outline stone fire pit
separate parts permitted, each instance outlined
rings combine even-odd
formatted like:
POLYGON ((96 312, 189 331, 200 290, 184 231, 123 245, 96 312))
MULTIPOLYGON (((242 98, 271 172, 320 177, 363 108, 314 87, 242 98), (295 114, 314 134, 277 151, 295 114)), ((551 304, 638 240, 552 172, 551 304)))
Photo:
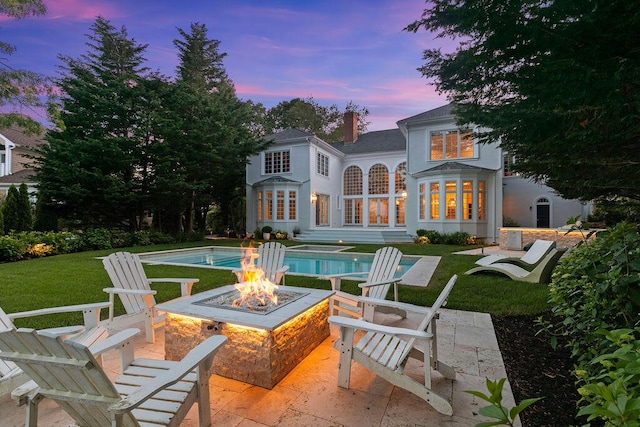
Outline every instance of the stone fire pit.
POLYGON ((165 358, 169 360, 180 360, 191 349, 211 335, 222 334, 228 337, 226 344, 218 351, 214 360, 213 373, 270 389, 271 389, 331 333, 327 320, 329 313, 329 298, 334 292, 322 290, 292 287, 281 287, 276 291, 279 301, 278 306, 250 308, 232 307, 229 302, 236 298, 234 285, 223 287, 157 305, 157 310, 166 312, 165 348, 165 358))

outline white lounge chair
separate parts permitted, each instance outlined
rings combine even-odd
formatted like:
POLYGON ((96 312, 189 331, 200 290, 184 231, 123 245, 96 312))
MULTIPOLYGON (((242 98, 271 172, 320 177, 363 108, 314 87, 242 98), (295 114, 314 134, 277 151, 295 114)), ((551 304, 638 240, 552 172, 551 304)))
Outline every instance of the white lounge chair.
POLYGON ((526 269, 532 268, 539 264, 550 251, 556 247, 556 242, 547 240, 537 239, 532 245, 521 257, 509 257, 505 255, 492 255, 486 256, 476 261, 476 265, 485 266, 490 265, 497 262, 514 264, 526 269))
POLYGON ((211 423, 208 383, 214 355, 227 338, 221 335, 212 336, 193 349, 180 362, 150 359, 135 359, 131 337, 124 331, 104 341, 99 353, 111 348, 121 348, 121 374, 113 383, 95 358, 90 349, 83 345, 69 340, 64 341, 59 337, 52 337, 33 330, 21 329, 0 333, 0 358, 13 362, 28 374, 39 387, 19 403, 27 403, 26 427, 37 426, 38 402, 44 398, 51 398, 81 426, 101 427, 140 426, 179 426, 194 402, 198 402, 199 423, 200 427, 209 427, 211 423), (125 334, 124 341, 119 340, 121 334, 125 334))
POLYGON ((484 266, 475 267, 465 272, 468 275, 485 272, 502 274, 507 276, 513 280, 532 283, 550 283, 553 270, 566 250, 562 249, 552 249, 534 269, 530 271, 516 265, 508 263, 497 262, 484 266))
MULTIPOLYGON (((391 285, 394 284, 394 300, 398 302, 398 284, 402 278, 394 278, 403 255, 401 251, 393 247, 385 247, 377 250, 372 261, 371 269, 367 272, 358 272, 342 274, 327 275, 321 278, 330 280, 332 288, 335 292, 331 299, 331 314, 335 315, 342 313, 355 318, 364 317, 368 320, 372 320, 376 306, 364 303, 361 297, 368 297, 372 299, 385 299, 391 285), (355 280, 364 279, 358 286, 362 289, 362 296, 357 296, 341 291, 341 279, 355 280)), ((378 306, 379 311, 393 312, 402 316, 406 315, 402 311, 393 310, 389 307, 378 306)))
POLYGON ((339 326, 340 332, 338 347, 340 354, 338 378, 338 386, 349 389, 352 360, 393 384, 414 394, 423 399, 439 412, 448 415, 453 413, 451 404, 446 398, 435 393, 431 388, 431 369, 436 370, 448 379, 456 379, 455 370, 438 359, 437 350, 437 334, 436 321, 439 309, 444 305, 457 279, 455 274, 445 286, 432 307, 421 307, 398 302, 386 301, 371 301, 380 304, 390 305, 411 312, 422 313, 424 317, 416 329, 400 328, 381 325, 361 319, 352 319, 341 316, 330 316, 328 322, 339 326), (415 358, 424 363, 424 381, 420 382, 402 373, 409 358, 415 358), (354 339, 356 330, 365 332, 354 345, 354 339))
MULTIPOLYGON (((285 286, 285 273, 289 270, 289 266, 284 266, 284 259, 287 247, 278 242, 267 242, 258 246, 254 264, 252 266, 263 271, 266 279, 277 285, 281 282, 285 286)), ((246 272, 242 269, 234 269, 233 272, 237 277, 239 283, 245 281, 244 276, 246 272)))
POLYGON ((109 311, 109 328, 117 330, 125 329, 133 324, 144 322, 145 332, 147 342, 155 343, 155 328, 163 326, 165 318, 163 314, 156 313, 155 308, 156 303, 154 296, 156 292, 150 288, 150 283, 179 283, 181 287, 181 296, 190 296, 193 284, 200 280, 193 278, 147 278, 145 271, 138 255, 125 252, 116 252, 103 259, 103 264, 114 287, 102 289, 109 294, 109 300, 112 304, 109 311), (126 311, 126 315, 114 317, 114 295, 118 295, 126 311))
MULTIPOLYGON (((107 329, 99 325, 101 309, 111 305, 107 302, 46 308, 22 312, 6 313, 0 307, 0 332, 16 328, 12 320, 53 314, 64 313, 83 312, 84 325, 50 328, 42 330, 50 334, 72 339, 88 346, 94 345, 107 337, 108 333, 107 329)), ((6 395, 17 387, 29 381, 28 376, 12 362, 5 361, 0 359, 0 396, 6 395)))

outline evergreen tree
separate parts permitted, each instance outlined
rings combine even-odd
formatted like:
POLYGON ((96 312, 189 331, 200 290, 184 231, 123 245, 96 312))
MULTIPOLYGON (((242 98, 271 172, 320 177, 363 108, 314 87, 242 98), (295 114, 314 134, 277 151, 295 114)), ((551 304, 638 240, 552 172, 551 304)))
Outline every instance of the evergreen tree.
POLYGON ((19 222, 16 231, 31 231, 33 228, 33 207, 30 198, 28 190, 28 186, 24 183, 22 183, 19 188, 18 195, 18 201, 19 222))
POLYGON ((211 204, 217 202, 228 212, 230 201, 243 185, 246 159, 249 155, 259 152, 265 145, 252 134, 250 124, 255 123, 254 109, 237 98, 233 84, 227 75, 222 62, 226 54, 218 52, 220 41, 209 39, 205 25, 193 23, 189 32, 177 29, 182 38, 174 40, 180 62, 177 68, 177 79, 165 112, 170 114, 162 133, 162 143, 154 146, 155 193, 153 198, 157 204, 157 220, 164 230, 169 231, 205 229, 206 212, 211 204))
POLYGON ((20 231, 20 221, 19 200, 20 196, 17 188, 12 184, 9 188, 4 202, 2 205, 2 214, 4 221, 4 229, 6 233, 13 231, 20 231))
POLYGON ((43 232, 50 231, 58 231, 57 218, 55 211, 50 204, 45 203, 46 197, 42 191, 38 191, 35 210, 34 230, 43 232))
POLYGON ((0 236, 4 235, 5 233, 4 223, 3 208, 3 204, 1 200, 0 201, 0 236))
POLYGON ((61 127, 47 133, 47 144, 42 147, 35 168, 40 190, 45 193, 61 217, 78 220, 86 225, 103 226, 126 226, 133 230, 138 229, 147 204, 149 163, 148 146, 154 141, 149 129, 150 111, 157 105, 152 87, 160 78, 148 75, 143 65, 146 45, 140 45, 128 37, 125 27, 118 30, 103 18, 98 17, 92 27, 88 39, 88 52, 77 59, 61 56, 63 74, 58 84, 62 93, 60 106, 56 114, 61 127))

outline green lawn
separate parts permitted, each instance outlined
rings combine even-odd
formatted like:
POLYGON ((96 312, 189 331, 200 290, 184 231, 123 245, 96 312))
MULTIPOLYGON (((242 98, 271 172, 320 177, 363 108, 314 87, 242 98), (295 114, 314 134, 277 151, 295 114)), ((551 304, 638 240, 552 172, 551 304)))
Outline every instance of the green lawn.
MULTIPOLYGON (((0 307, 8 313, 54 306, 106 301, 108 296, 101 289, 112 286, 99 258, 117 250, 102 250, 49 257, 11 263, 0 264, 0 307)), ((442 256, 441 261, 428 287, 424 288, 400 286, 400 301, 429 306, 452 274, 458 274, 459 278, 450 296, 447 308, 490 313, 494 315, 519 315, 540 313, 548 310, 547 300, 548 286, 513 281, 498 275, 481 275, 467 276, 462 273, 471 268, 478 256, 453 255, 453 252, 469 248, 443 245, 394 244, 405 254, 442 256)), ((167 266, 145 265, 148 277, 191 277, 201 279, 194 285, 193 293, 233 283, 235 276, 228 270, 167 266)), ((81 314, 67 314, 16 320, 16 326, 39 328, 81 323, 81 314)), ((230 239, 210 242, 187 243, 128 248, 124 250, 134 252, 144 252, 207 245, 239 246, 241 241, 230 239)), ((289 275, 286 285, 330 289, 329 281, 289 275)), ((179 286, 171 284, 154 284, 157 301, 164 301, 178 297, 180 293, 179 286)), ((382 245, 354 245, 353 252, 373 252, 382 245)), ((356 282, 343 282, 342 289, 355 294, 359 293, 356 282)), ((124 312, 118 302, 116 308, 116 314, 124 312)), ((285 245, 294 245, 299 243, 286 241, 285 245)))

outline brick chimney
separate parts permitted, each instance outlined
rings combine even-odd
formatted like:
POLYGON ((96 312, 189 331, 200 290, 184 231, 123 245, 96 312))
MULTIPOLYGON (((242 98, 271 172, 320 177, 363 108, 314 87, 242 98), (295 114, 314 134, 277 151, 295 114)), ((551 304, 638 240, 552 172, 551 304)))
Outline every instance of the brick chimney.
POLYGON ((356 112, 351 111, 347 111, 344 115, 344 144, 350 144, 354 143, 357 139, 358 135, 358 117, 356 112))

